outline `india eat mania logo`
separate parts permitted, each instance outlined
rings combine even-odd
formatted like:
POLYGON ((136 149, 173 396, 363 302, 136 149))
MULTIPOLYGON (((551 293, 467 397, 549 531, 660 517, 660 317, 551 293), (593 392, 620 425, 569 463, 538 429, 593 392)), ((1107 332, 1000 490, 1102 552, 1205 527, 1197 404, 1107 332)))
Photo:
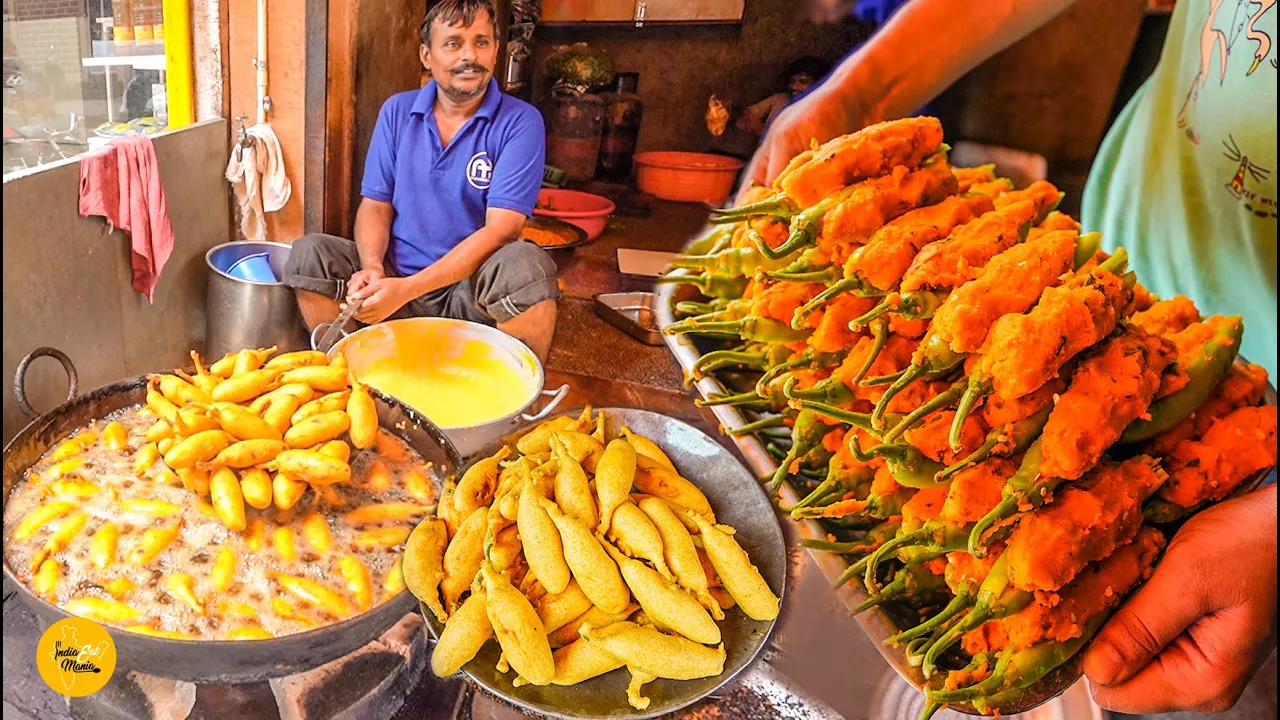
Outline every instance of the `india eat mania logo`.
POLYGON ((71 697, 83 697, 101 689, 113 675, 117 659, 114 642, 103 626, 83 618, 74 617, 59 621, 50 626, 41 637, 36 650, 37 669, 44 680, 55 692, 71 697))

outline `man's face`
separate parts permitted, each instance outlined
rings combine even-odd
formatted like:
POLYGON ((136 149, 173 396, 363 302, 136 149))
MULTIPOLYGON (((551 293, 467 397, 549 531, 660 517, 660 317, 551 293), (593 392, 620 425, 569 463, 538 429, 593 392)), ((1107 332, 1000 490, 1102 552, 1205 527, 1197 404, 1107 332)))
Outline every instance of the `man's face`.
POLYGON ((440 92, 455 103, 473 99, 483 94, 495 68, 498 51, 492 19, 488 13, 479 12, 471 26, 463 28, 460 23, 450 27, 440 20, 434 21, 429 32, 429 45, 420 46, 421 61, 438 84, 440 92))
POLYGON ((790 76, 788 86, 788 90, 791 96, 795 97, 811 88, 815 82, 815 78, 809 74, 803 73, 790 76))

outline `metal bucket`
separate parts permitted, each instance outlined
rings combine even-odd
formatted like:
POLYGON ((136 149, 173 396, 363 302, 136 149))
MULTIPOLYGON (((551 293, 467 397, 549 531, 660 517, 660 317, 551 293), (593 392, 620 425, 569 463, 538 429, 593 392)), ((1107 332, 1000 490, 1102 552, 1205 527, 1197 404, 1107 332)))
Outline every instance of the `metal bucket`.
POLYGON ((216 246, 206 253, 206 262, 209 273, 205 356, 214 359, 241 349, 276 346, 282 352, 309 348, 308 336, 300 316, 293 290, 279 282, 265 282, 242 279, 229 274, 229 268, 244 257, 265 253, 275 277, 283 277, 291 246, 286 244, 270 242, 242 242, 236 241, 216 246))
MULTIPOLYGON (((545 376, 541 362, 527 346, 513 337, 486 325, 448 318, 422 317, 386 321, 365 327, 344 337, 329 349, 330 356, 344 355, 351 371, 357 379, 375 360, 421 352, 427 346, 444 357, 448 347, 469 341, 479 341, 491 346, 496 355, 526 378, 528 391, 517 409, 501 417, 475 425, 450 427, 438 424, 463 458, 467 458, 496 440, 511 432, 521 423, 538 421, 551 413, 569 392, 569 385, 565 384, 554 390, 544 390, 545 376), (541 397, 549 398, 545 406, 536 413, 525 412, 541 397)), ((431 362, 431 357, 425 357, 420 362, 431 362)))

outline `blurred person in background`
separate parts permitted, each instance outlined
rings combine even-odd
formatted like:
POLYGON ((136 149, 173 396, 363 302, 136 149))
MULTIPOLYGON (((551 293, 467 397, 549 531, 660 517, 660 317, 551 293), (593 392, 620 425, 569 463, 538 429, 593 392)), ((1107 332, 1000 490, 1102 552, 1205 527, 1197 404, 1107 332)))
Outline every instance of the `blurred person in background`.
POLYGON ((816 85, 831 69, 830 63, 819 58, 806 56, 793 61, 787 68, 787 87, 785 92, 778 92, 745 108, 735 124, 739 130, 759 136, 764 134, 780 112, 796 99, 816 85))

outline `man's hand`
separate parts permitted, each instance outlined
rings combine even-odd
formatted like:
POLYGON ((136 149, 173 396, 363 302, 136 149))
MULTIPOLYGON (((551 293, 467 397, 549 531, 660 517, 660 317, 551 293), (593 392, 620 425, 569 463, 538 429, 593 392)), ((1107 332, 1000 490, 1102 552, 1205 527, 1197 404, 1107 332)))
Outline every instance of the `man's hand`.
POLYGON ((863 107, 861 103, 824 84, 780 113, 769 128, 747 169, 738 196, 739 203, 752 185, 769 185, 796 155, 810 148, 812 140, 822 143, 840 135, 858 130, 876 120, 863 111, 856 111, 851 108, 863 107))
POLYGON ((1183 710, 1220 713, 1235 704, 1250 679, 1276 646, 1277 490, 1274 484, 1198 513, 1177 532, 1149 581, 1109 619, 1083 659, 1095 701, 1105 709, 1130 714, 1153 714, 1183 710))
POLYGON ((378 323, 390 316, 416 297, 409 280, 405 278, 383 277, 367 281, 359 289, 348 292, 348 303, 363 299, 363 303, 353 317, 364 324, 378 323))
POLYGON ((362 269, 354 273, 348 281, 347 286, 347 297, 349 299, 357 292, 371 283, 385 278, 385 271, 381 268, 373 268, 371 269, 362 269))

